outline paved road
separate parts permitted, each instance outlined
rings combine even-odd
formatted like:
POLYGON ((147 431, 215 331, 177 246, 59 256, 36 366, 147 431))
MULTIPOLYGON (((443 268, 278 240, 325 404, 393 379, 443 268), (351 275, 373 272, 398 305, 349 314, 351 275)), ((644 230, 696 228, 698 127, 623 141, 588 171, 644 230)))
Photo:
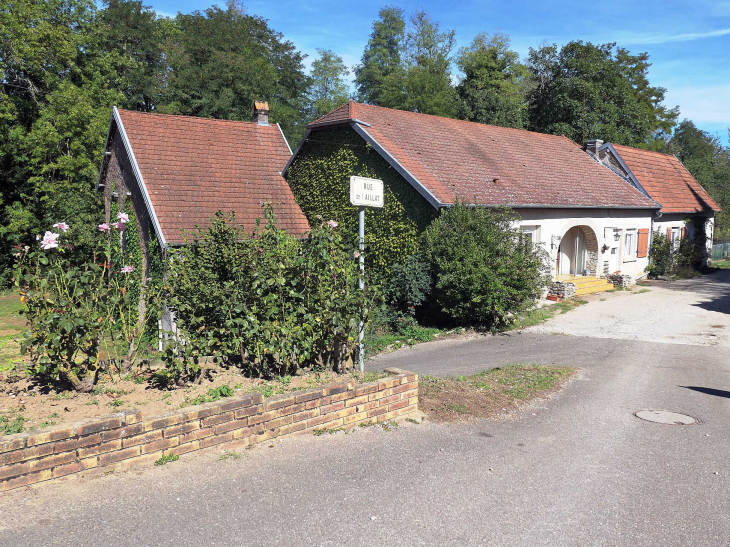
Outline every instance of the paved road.
MULTIPOLYGON (((462 373, 509 362, 573 363, 582 367, 582 376, 553 398, 506 422, 481 421, 459 426, 405 424, 392 433, 372 429, 324 437, 304 437, 253 449, 239 460, 220 461, 213 454, 189 454, 166 467, 88 481, 71 481, 7 493, 0 501, 0 545, 187 545, 398 546, 403 545, 582 546, 730 546, 730 365, 723 347, 528 332, 456 342, 447 341, 390 355, 389 363, 408 358, 412 369, 444 374, 449 369, 462 373), (640 421, 631 414, 639 409, 666 409, 690 414, 703 422, 697 426, 667 426, 640 421)), ((628 310, 644 295, 618 295, 628 310)), ((585 311, 613 300, 613 296, 584 306, 585 311)))

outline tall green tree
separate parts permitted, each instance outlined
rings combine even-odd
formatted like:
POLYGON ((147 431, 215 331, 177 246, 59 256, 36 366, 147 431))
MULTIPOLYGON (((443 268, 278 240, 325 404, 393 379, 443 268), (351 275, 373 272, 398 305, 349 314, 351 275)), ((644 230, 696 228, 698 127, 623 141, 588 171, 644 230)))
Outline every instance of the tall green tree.
POLYGON ((647 74, 649 66, 647 54, 633 55, 613 44, 596 45, 575 40, 558 49, 556 45, 546 45, 529 51, 528 67, 536 84, 529 96, 529 127, 535 131, 564 135, 578 142, 594 138, 635 146, 652 147, 657 137, 670 132, 678 114, 677 108, 669 109, 663 105, 665 89, 649 85, 647 74))
POLYGON ((251 120, 254 100, 267 100, 271 108, 271 120, 282 124, 283 129, 292 140, 302 132, 304 121, 304 97, 310 81, 304 72, 303 55, 296 50, 293 44, 268 26, 266 20, 258 16, 248 14, 235 2, 229 1, 224 10, 216 6, 189 14, 178 14, 175 21, 179 31, 167 45, 168 76, 159 112, 237 120, 251 120))
POLYGON ((331 111, 348 100, 348 86, 345 79, 349 72, 341 57, 337 55, 330 50, 318 49, 318 57, 312 64, 312 69, 310 74, 312 82, 308 95, 308 118, 313 120, 331 111))
POLYGON ((723 238, 730 238, 730 147, 725 147, 721 142, 720 138, 700 129, 690 120, 685 119, 676 128, 672 138, 665 143, 663 152, 674 154, 721 207, 724 211, 718 215, 715 234, 723 238))
POLYGON ((405 21, 403 9, 395 7, 387 7, 381 9, 379 13, 379 19, 373 23, 373 30, 366 46, 360 63, 354 71, 359 100, 371 104, 392 108, 403 108, 405 104, 405 66, 403 56, 405 44, 405 21))
POLYGON ((439 23, 433 21, 425 11, 417 11, 410 19, 411 26, 406 35, 405 46, 406 57, 405 102, 406 109, 423 113, 451 117, 456 114, 456 95, 451 82, 451 54, 455 46, 455 31, 451 30, 441 32, 439 23))
POLYGON ((507 35, 499 33, 492 34, 480 33, 469 46, 461 49, 456 60, 457 66, 465 76, 456 88, 459 97, 458 110, 458 117, 470 121, 522 129, 527 126, 527 106, 526 93, 530 82, 527 67, 520 62, 518 54, 510 49, 510 41, 507 35))

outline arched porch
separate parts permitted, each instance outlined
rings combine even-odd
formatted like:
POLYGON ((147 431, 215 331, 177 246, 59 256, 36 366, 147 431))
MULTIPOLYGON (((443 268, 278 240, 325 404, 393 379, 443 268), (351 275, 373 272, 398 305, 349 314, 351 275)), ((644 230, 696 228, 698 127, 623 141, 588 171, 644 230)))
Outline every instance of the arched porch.
POLYGON ((598 277, 598 266, 599 252, 597 235, 591 227, 586 225, 578 225, 569 228, 563 235, 558 246, 555 268, 556 278, 558 280, 575 276, 585 276, 598 277))

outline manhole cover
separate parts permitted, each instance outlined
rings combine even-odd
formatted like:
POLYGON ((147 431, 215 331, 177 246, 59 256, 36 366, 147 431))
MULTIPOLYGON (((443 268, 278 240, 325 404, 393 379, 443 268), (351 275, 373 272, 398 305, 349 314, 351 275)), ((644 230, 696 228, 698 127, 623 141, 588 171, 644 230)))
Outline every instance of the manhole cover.
POLYGON ((635 416, 643 420, 644 420, 656 423, 672 425, 693 425, 698 423, 698 420, 688 415, 668 411, 656 410, 644 410, 635 412, 635 416))

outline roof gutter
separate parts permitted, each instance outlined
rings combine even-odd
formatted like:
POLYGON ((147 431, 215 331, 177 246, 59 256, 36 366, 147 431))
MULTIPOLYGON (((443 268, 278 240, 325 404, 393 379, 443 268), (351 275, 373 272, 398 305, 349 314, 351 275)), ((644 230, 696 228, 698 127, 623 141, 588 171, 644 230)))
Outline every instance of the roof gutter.
MULTIPOLYGON (((661 208, 658 204, 654 207, 644 206, 603 205, 566 205, 544 204, 481 204, 478 203, 474 204, 465 204, 466 206, 492 208, 503 207, 507 207, 515 209, 582 209, 599 210, 603 209, 610 210, 651 210, 661 208)), ((443 204, 444 207, 450 207, 456 204, 443 204)))
POLYGON ((135 178, 142 193, 144 201, 162 248, 165 249, 169 246, 162 232, 161 227, 144 180, 133 150, 117 107, 114 105, 113 110, 112 117, 116 124, 129 160, 131 164, 135 178))

